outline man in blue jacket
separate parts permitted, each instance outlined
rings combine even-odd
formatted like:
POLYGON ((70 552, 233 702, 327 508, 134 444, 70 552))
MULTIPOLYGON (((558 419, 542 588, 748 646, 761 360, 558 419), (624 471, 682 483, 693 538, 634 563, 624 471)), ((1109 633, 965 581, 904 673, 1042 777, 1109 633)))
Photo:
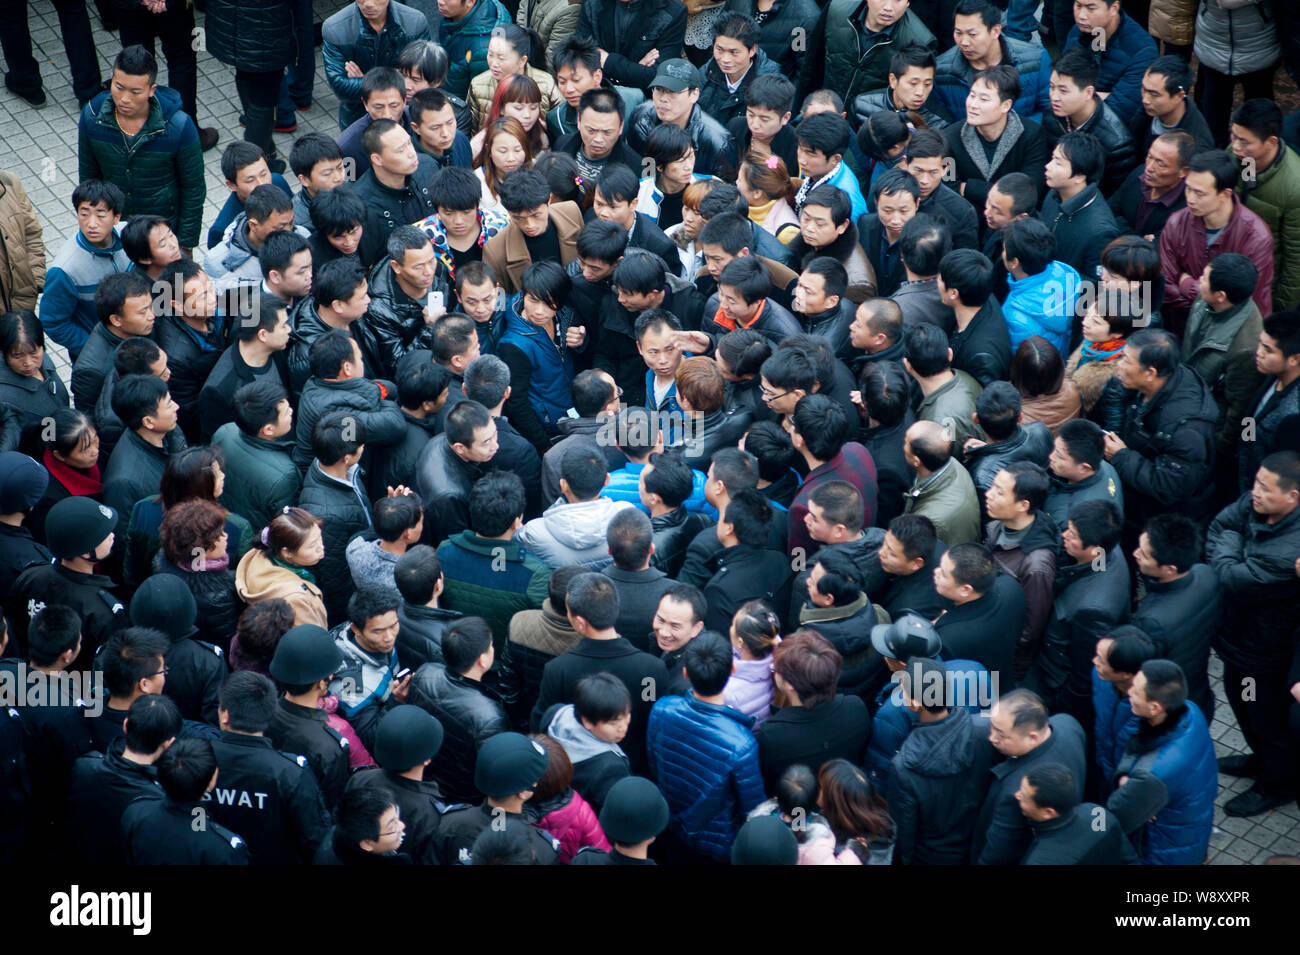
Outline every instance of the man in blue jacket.
POLYGON ((1125 123, 1131 122, 1142 107, 1141 82, 1147 67, 1156 59, 1158 52, 1156 42, 1143 26, 1122 10, 1120 0, 1074 0, 1075 27, 1071 28, 1063 45, 1063 50, 1075 45, 1091 51, 1099 59, 1101 72, 1097 84, 1098 94, 1106 101, 1106 105, 1125 123))
POLYGON ((487 69, 487 51, 494 28, 513 22, 510 14, 498 0, 443 0, 438 5, 443 17, 439 30, 438 41, 446 50, 450 65, 446 81, 441 85, 443 90, 462 99, 466 97, 471 79, 487 69))
MULTIPOLYGON (((377 66, 396 67, 399 54, 410 41, 431 39, 430 26, 425 15, 412 7, 388 0, 356 0, 328 18, 322 26, 323 58, 327 80, 339 99, 339 129, 343 130, 362 116, 361 82, 367 71, 377 66)), ((463 50, 448 49, 453 71, 464 62, 463 50)), ((455 93, 463 98, 466 89, 455 89, 455 93)))
POLYGON ((651 711, 647 731, 647 747, 650 769, 672 811, 664 851, 684 862, 719 863, 727 859, 732 842, 750 812, 765 798, 758 757, 758 745, 751 730, 753 719, 724 704, 723 690, 734 669, 730 644, 721 634, 706 630, 688 644, 684 658, 685 670, 692 691, 684 696, 663 696, 651 711))
POLYGON ((1013 103, 1014 111, 1032 122, 1041 123, 1043 115, 1050 109, 1049 91, 1051 67, 1049 54, 1041 45, 1005 36, 1001 21, 1002 11, 987 0, 960 0, 956 7, 953 24, 954 45, 938 56, 934 81, 937 100, 953 117, 963 117, 966 111, 966 101, 975 73, 1004 62, 1015 68, 1020 80, 1020 94, 1013 103))

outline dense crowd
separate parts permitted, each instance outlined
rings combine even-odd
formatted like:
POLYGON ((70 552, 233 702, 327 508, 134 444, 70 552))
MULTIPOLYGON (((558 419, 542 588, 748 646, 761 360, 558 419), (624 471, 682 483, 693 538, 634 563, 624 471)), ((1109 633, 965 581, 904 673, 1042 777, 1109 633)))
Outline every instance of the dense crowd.
MULTIPOLYGON (((1300 115, 1284 116, 1273 94, 1281 69, 1300 77, 1300 35, 1289 3, 1261 0, 770 0, 462 0, 350 2, 316 27, 303 0, 205 0, 200 46, 189 0, 105 1, 123 43, 106 81, 97 75, 84 2, 58 5, 80 110, 77 178, 63 234, 44 233, 16 175, 0 175, 0 856, 111 864, 1198 864, 1206 859, 1222 773, 1254 779, 1222 807, 1227 816, 1254 817, 1297 800, 1300 742, 1300 115), (231 65, 245 135, 220 153, 227 201, 207 223, 204 153, 219 143, 196 95, 196 56, 231 65), (317 44, 338 105, 338 137, 309 132, 278 153, 311 101, 317 44), (1248 753, 1215 759, 1211 652, 1248 753), (159 40, 171 86, 157 85, 159 40), (72 361, 63 381, 51 345, 72 361)), ((10 93, 45 103, 19 2, 0 17, 10 93)))

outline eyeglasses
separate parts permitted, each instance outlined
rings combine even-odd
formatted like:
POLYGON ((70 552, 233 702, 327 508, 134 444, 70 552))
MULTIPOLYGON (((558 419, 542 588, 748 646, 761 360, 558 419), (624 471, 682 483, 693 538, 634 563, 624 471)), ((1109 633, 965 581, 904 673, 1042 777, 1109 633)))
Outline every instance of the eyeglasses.
POLYGON ((762 399, 766 402, 772 402, 791 393, 791 389, 777 393, 765 388, 760 389, 762 399))
POLYGON ((169 666, 164 665, 162 669, 150 675, 152 677, 162 676, 166 676, 169 672, 169 666))

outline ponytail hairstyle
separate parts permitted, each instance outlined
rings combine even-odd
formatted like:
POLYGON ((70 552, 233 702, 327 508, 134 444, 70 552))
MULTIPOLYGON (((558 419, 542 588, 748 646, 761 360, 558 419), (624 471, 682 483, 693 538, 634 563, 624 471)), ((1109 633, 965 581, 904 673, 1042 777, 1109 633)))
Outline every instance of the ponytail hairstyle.
POLYGON ((847 842, 862 857, 867 846, 879 837, 888 841, 893 827, 885 802, 872 785, 866 773, 846 759, 838 758, 824 763, 818 774, 819 805, 836 838, 837 844, 847 842))
POLYGON ((493 28, 491 38, 502 38, 519 57, 526 58, 525 69, 532 68, 545 73, 548 69, 548 65, 544 45, 536 30, 519 26, 513 23, 503 23, 493 28))
POLYGON ((780 621, 768 603, 760 598, 746 602, 737 612, 732 620, 736 635, 743 643, 748 652, 761 659, 770 656, 780 640, 780 621))
POLYGON ((294 554, 301 549, 310 537, 312 529, 323 526, 323 521, 304 509, 297 507, 285 506, 262 531, 254 546, 265 552, 270 559, 281 559, 281 552, 286 550, 294 554))
POLYGON ((777 155, 762 156, 752 150, 746 154, 741 163, 741 169, 749 186, 762 192, 771 200, 783 199, 792 203, 798 187, 794 185, 783 160, 777 155))

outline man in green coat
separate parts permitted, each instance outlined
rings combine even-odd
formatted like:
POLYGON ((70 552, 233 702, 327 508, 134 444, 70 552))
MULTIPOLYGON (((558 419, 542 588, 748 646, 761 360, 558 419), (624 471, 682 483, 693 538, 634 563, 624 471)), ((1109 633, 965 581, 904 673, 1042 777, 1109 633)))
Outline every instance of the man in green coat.
POLYGON ((1282 111, 1272 99, 1252 99, 1247 101, 1232 115, 1230 154, 1242 161, 1242 171, 1236 191, 1248 208, 1264 220, 1274 238, 1274 281, 1272 299, 1275 311, 1291 310, 1300 306, 1300 155, 1281 141, 1282 111))
POLYGON ((183 110, 180 95, 170 88, 157 86, 157 60, 139 45, 125 48, 114 61, 110 89, 94 97, 82 110, 79 122, 79 181, 95 179, 111 182, 121 188, 126 198, 123 219, 145 214, 159 215, 170 222, 185 256, 199 243, 206 188, 202 152, 197 127, 183 110))
POLYGON ((917 421, 905 432, 904 453, 906 461, 916 472, 915 482, 905 493, 905 514, 917 513, 928 517, 935 526, 936 536, 949 548, 961 543, 979 541, 981 536, 979 499, 973 482, 963 466, 952 458, 953 440, 941 425, 931 421, 917 421))
POLYGON ((844 104, 851 104, 857 95, 888 87, 890 58, 898 50, 913 43, 935 49, 935 37, 916 14, 909 9, 909 0, 831 0, 807 40, 808 50, 798 84, 801 98, 825 85, 827 76, 833 78, 832 87, 842 95, 844 104))

